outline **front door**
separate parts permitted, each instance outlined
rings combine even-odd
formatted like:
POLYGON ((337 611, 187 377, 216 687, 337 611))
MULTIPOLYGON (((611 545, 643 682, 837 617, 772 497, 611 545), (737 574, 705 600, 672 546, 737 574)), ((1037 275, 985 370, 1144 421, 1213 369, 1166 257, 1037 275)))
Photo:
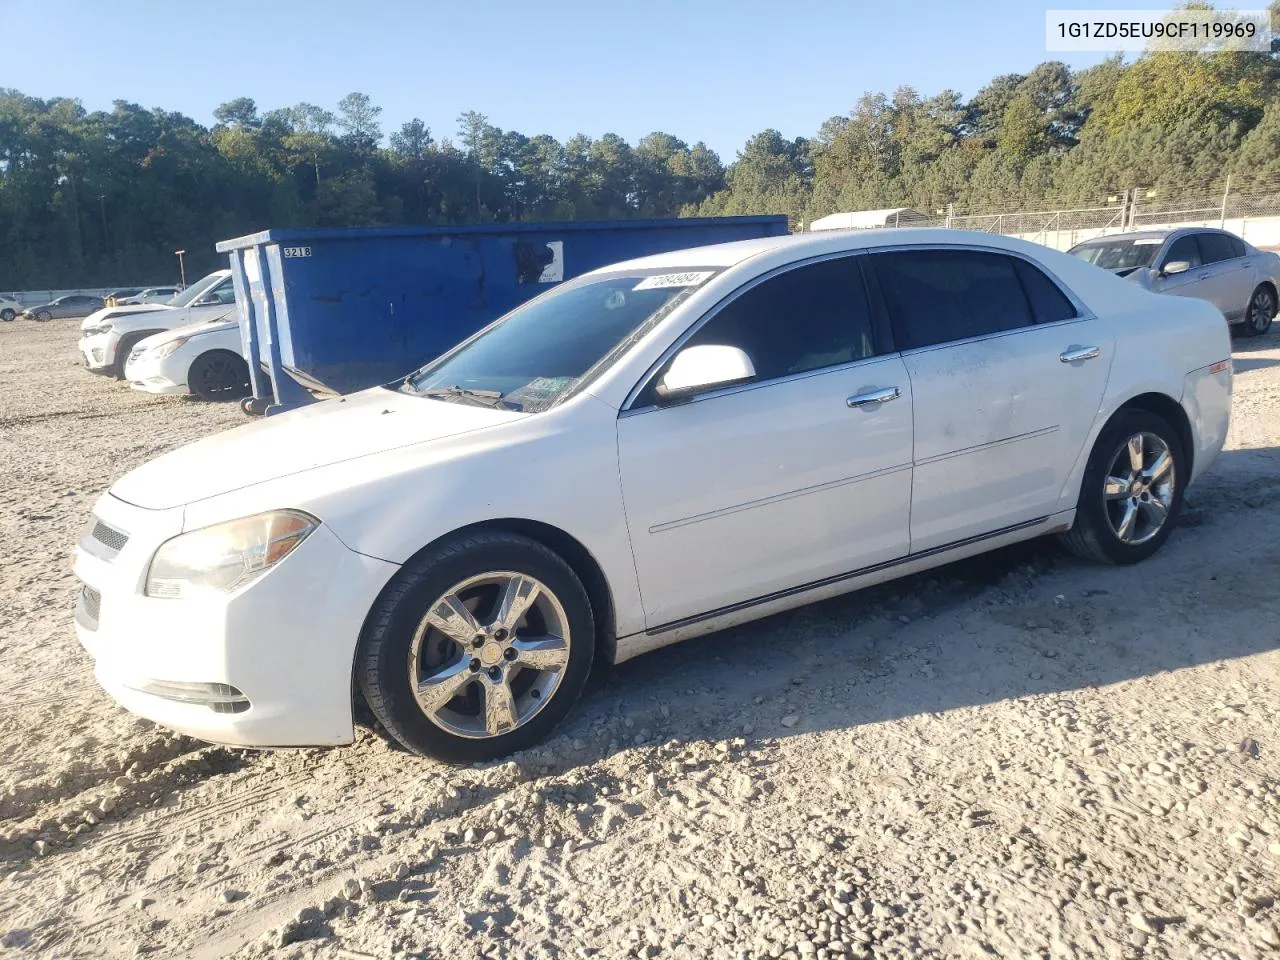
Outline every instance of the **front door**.
POLYGON ((618 422, 619 455, 626 514, 649 629, 758 599, 905 555, 909 547, 912 424, 910 383, 900 357, 882 354, 875 337, 858 259, 845 256, 801 265, 753 284, 712 315, 681 347, 721 343, 742 348, 752 360, 757 376, 749 383, 713 391, 680 404, 660 406, 647 388, 618 422))

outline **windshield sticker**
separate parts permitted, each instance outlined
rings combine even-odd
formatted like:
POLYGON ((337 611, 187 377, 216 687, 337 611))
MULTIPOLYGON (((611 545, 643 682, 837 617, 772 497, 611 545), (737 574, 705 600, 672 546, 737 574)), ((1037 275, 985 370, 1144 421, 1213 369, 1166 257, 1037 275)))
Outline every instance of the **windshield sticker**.
POLYGON ((1163 244, 1165 238, 1140 238, 1132 241, 1134 246, 1159 245, 1163 244))
POLYGON ((635 285, 634 290, 692 287, 700 285, 713 275, 715 271, 696 271, 680 273, 656 275, 645 278, 635 285))

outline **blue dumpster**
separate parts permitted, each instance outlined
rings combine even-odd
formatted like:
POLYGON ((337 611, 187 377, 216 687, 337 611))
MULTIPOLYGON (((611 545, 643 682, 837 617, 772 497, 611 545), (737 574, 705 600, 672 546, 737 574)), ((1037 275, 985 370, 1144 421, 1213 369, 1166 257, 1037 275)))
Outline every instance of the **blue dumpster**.
POLYGON ((230 254, 245 353, 252 379, 254 397, 244 408, 251 412, 271 412, 311 401, 314 393, 346 393, 400 378, 499 316, 558 282, 620 260, 703 244, 787 234, 785 215, 584 222, 553 222, 429 227, 269 230, 219 243, 216 250, 230 254))

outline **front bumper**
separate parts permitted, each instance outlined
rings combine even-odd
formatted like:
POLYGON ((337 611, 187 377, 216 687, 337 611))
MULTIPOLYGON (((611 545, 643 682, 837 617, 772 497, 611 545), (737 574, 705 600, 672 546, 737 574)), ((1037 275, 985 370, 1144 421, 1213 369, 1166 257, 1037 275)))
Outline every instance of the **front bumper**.
POLYGON ((124 708, 171 729, 211 742, 250 747, 336 745, 353 741, 352 666, 359 633, 368 610, 397 566, 351 551, 323 524, 280 564, 248 586, 232 594, 177 601, 143 596, 147 568, 157 546, 181 532, 183 508, 144 511, 107 494, 95 506, 95 517, 128 540, 118 551, 87 534, 75 551, 75 574, 86 586, 77 602, 74 628, 95 663, 95 678, 124 708))
POLYGON ((116 351, 119 344, 119 336, 113 332, 82 337, 78 344, 78 348, 86 367, 92 372, 105 373, 112 369, 116 358, 116 351))
POLYGON ((185 394, 189 392, 185 374, 190 365, 180 358, 175 359, 180 350, 164 358, 156 359, 144 352, 135 359, 131 357, 125 366, 125 377, 132 389, 155 394, 185 394))

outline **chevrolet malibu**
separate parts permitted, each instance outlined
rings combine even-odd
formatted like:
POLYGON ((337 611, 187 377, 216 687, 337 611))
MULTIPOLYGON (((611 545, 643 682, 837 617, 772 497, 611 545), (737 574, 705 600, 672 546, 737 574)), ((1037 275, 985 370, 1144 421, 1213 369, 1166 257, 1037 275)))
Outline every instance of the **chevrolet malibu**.
POLYGON ((570 711, 595 661, 616 662, 697 635, 1041 535, 1058 534, 1074 552, 1101 563, 1132 564, 1155 554, 1176 526, 1185 491, 1216 459, 1227 431, 1231 384, 1228 329, 1217 309, 1202 300, 1161 297, 1073 257, 1015 239, 957 232, 904 229, 761 239, 664 254, 611 266, 572 280, 519 307, 401 382, 299 409, 180 448, 127 474, 100 498, 76 551, 77 630, 103 687, 127 709, 204 740, 251 746, 335 745, 353 741, 353 700, 361 695, 389 734, 410 750, 461 763, 499 756, 534 744, 570 711))

